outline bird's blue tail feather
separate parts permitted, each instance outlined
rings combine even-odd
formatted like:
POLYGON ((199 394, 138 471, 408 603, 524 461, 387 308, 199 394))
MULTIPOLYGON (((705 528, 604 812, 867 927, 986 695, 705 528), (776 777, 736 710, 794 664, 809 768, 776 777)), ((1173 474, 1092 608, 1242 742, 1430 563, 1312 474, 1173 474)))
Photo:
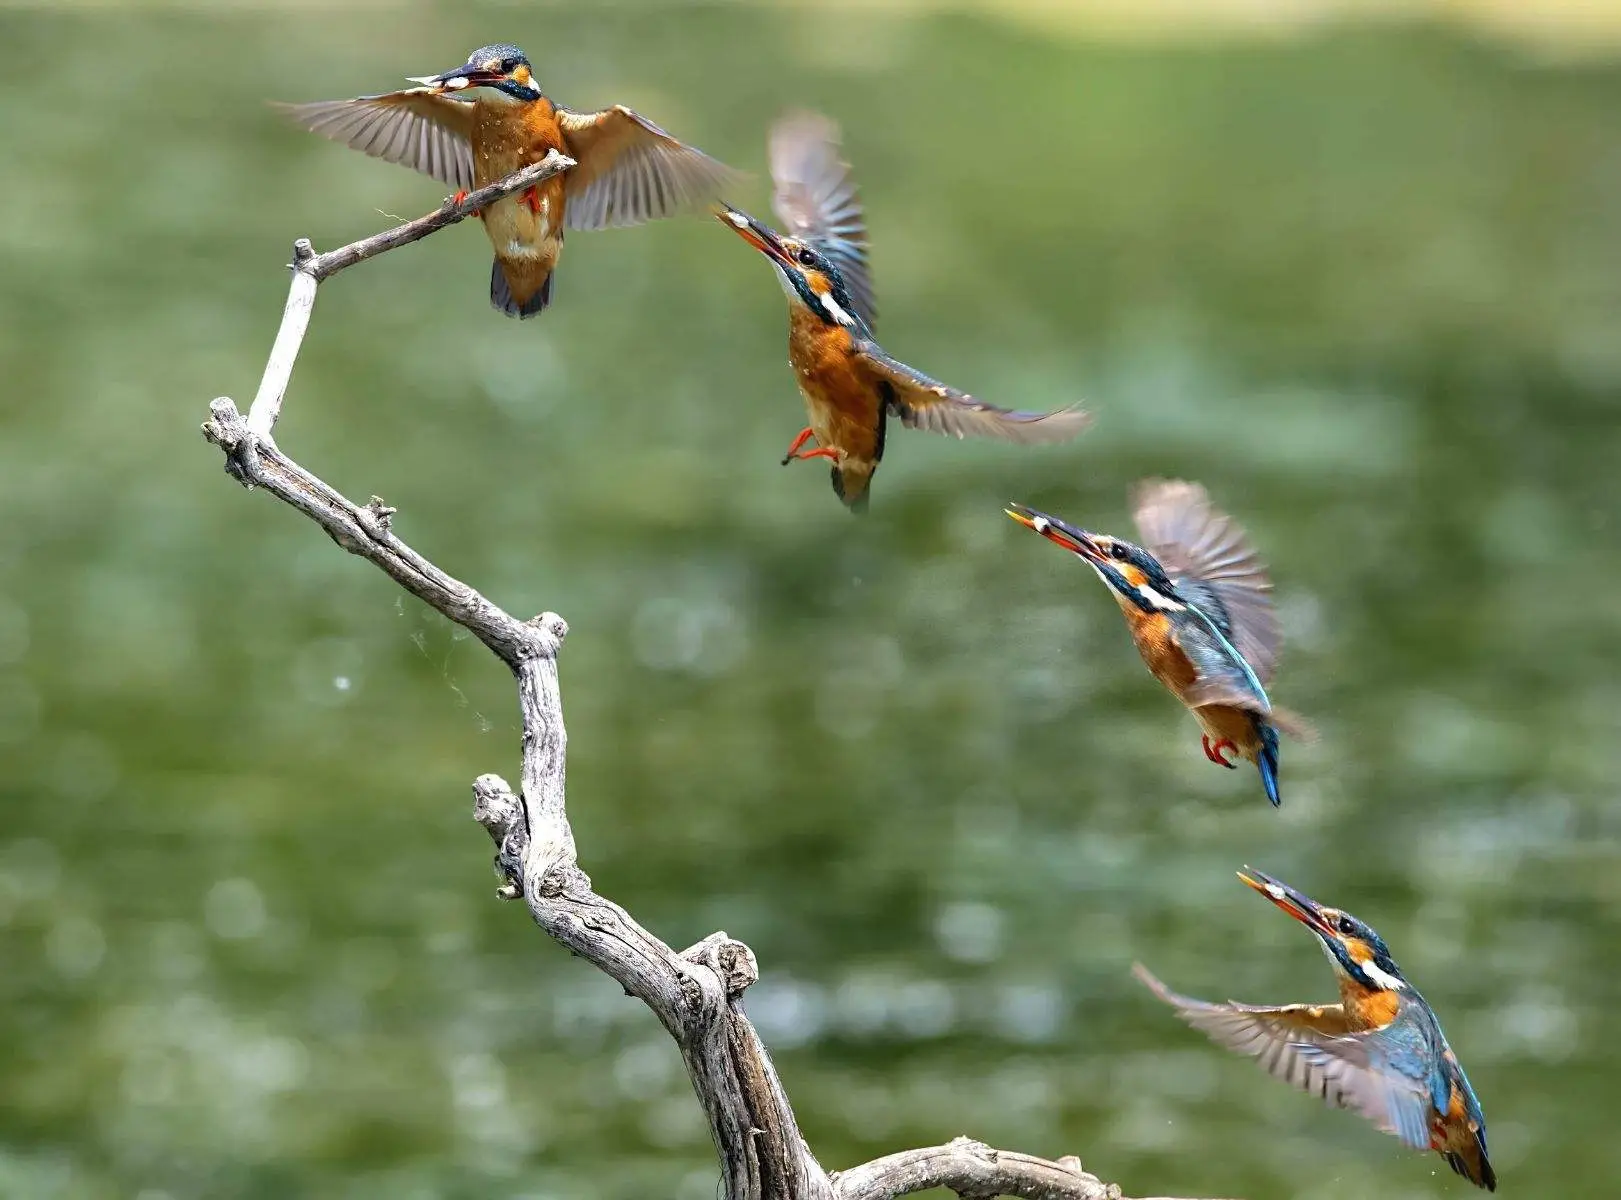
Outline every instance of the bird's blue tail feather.
POLYGON ((1262 743, 1261 750, 1257 757, 1257 765, 1268 799, 1274 807, 1281 807, 1281 801, 1278 782, 1278 736, 1276 730, 1269 724, 1258 720, 1256 724, 1262 743))

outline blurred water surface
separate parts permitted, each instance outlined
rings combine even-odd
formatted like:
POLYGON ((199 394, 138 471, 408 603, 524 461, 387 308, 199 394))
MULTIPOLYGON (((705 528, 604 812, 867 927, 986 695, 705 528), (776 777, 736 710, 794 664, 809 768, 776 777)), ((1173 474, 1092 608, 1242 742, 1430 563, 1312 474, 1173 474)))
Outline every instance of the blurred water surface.
MULTIPOLYGON (((1147 48, 1059 39, 983 17, 473 6, 340 15, 0 15, 0 141, 12 217, 0 226, 0 964, 0 1195, 26 1197, 707 1197, 716 1185, 708 1139, 673 1048, 647 1013, 492 898, 488 843, 468 818, 475 774, 516 771, 515 710, 506 673, 477 646, 281 506, 230 485, 196 431, 214 394, 250 398, 281 308, 291 238, 330 247, 435 205, 436 185, 284 126, 262 103, 385 90, 496 38, 524 44, 553 95, 578 107, 622 100, 727 160, 760 171, 767 121, 793 103, 841 118, 870 214, 883 341, 899 356, 992 400, 1029 408, 1087 399, 1100 419, 1074 447, 1033 451, 895 433, 866 521, 841 511, 820 468, 776 466, 802 416, 784 360, 782 299, 763 262, 706 219, 571 238, 551 313, 520 326, 486 307, 487 243, 463 227, 345 275, 324 288, 278 435, 289 452, 352 496, 385 495, 405 538, 515 612, 563 612, 572 818, 595 883, 677 946, 721 927, 755 947, 766 976, 750 998, 812 1144, 829 1167, 962 1133, 1040 1154, 1072 1153, 1131 1192, 1310 1199, 1468 1195, 1443 1165, 1283 1087, 1179 1025, 1127 976, 1135 957, 1190 993, 1272 1002, 1326 996, 1332 983, 1308 936, 1235 882, 1249 861, 1371 921, 1438 1010, 1483 1099, 1507 1195, 1602 1196, 1615 1190, 1621 870, 1617 462, 1621 460, 1621 67, 1548 65, 1425 27, 1325 30, 1304 40, 1147 48), (1212 770, 1191 721, 1149 681, 1096 582, 1000 515, 1014 497, 1122 533, 1128 484, 1151 473, 1202 479, 1273 560, 1290 645, 1275 695, 1321 723, 1320 743, 1286 748, 1284 809, 1270 812, 1251 773, 1212 770)), ((734 201, 765 211, 761 178, 734 201)))

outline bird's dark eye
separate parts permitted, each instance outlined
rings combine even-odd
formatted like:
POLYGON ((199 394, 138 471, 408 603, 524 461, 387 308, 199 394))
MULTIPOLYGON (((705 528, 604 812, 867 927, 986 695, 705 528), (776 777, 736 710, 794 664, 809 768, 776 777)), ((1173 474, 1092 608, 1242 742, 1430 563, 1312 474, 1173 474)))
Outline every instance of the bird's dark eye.
POLYGON ((795 258, 800 264, 808 266, 814 265, 815 258, 812 252, 807 248, 800 248, 795 251, 795 258))
POLYGON ((1110 547, 1110 554, 1114 559, 1126 559, 1126 552, 1124 547, 1119 544, 1115 544, 1110 547))
POLYGON ((1336 925, 1339 932, 1346 935, 1353 935, 1356 931, 1355 923, 1348 917, 1343 915, 1337 918, 1336 925))
POLYGON ((503 73, 509 74, 515 70, 518 65, 518 59, 509 57, 501 61, 499 69, 503 73))

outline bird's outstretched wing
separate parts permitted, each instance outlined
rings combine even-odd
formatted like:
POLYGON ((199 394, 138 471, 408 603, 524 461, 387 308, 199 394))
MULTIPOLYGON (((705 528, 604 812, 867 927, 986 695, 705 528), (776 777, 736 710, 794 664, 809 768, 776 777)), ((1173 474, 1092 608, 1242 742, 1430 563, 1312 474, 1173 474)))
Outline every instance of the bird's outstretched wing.
POLYGON ((422 172, 456 190, 470 190, 474 187, 471 142, 472 104, 421 88, 353 99, 274 105, 303 127, 375 157, 422 172))
POLYGON ((1418 1150, 1430 1149, 1430 1097, 1423 1081, 1393 1067, 1384 1054, 1369 1044, 1368 1034, 1300 1047, 1298 1053, 1343 1097, 1342 1106, 1357 1110, 1384 1132, 1391 1133, 1418 1150))
POLYGON ((1076 406, 1047 413, 1009 410, 991 405, 939 382, 892 358, 870 339, 855 339, 853 351, 877 379, 889 407, 907 427, 937 432, 961 438, 968 436, 991 437, 1026 444, 1050 443, 1067 440, 1081 432, 1090 421, 1090 414, 1076 406))
POLYGON ((739 174, 706 154, 680 142, 627 107, 617 105, 597 112, 581 113, 560 108, 556 111, 572 156, 578 163, 565 177, 567 201, 565 223, 567 229, 588 230, 635 225, 702 204, 717 197, 739 174))
POLYGON ((1228 516, 1213 508, 1202 485, 1179 481, 1147 480, 1137 485, 1132 496, 1135 521, 1147 548, 1159 559, 1176 584, 1178 592, 1213 619, 1249 665, 1263 685, 1271 681, 1276 671, 1281 635, 1271 597, 1272 585, 1263 563, 1238 525, 1228 516))
POLYGON ((1368 1034, 1351 1034, 1341 1005, 1252 1006, 1234 1002, 1208 1003, 1174 993, 1138 963, 1133 973, 1186 1022, 1224 1047, 1257 1060, 1270 1074, 1322 1099, 1334 1107, 1352 1109, 1417 1149, 1429 1149, 1429 1094, 1420 1075, 1412 1074, 1412 1065, 1402 1063, 1399 1045, 1394 1050, 1376 1048, 1368 1034))
POLYGON ((839 155, 839 127, 828 118, 808 112, 793 112, 775 122, 769 137, 769 155, 774 186, 773 207, 787 234, 810 243, 835 265, 863 322, 871 327, 876 311, 868 263, 868 236, 861 204, 848 164, 839 155))

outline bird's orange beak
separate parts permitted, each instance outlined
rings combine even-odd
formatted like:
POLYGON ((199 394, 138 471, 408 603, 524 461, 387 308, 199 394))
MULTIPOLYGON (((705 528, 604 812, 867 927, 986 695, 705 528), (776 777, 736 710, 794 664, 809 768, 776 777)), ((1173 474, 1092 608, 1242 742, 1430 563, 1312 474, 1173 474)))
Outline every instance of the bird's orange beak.
POLYGON ((1247 866, 1237 873, 1241 881, 1264 896, 1277 906, 1316 933, 1324 937, 1333 938, 1337 936, 1322 914, 1321 906, 1299 891, 1264 873, 1247 866))
POLYGON ((1102 561, 1105 555, 1090 534, 1067 524, 1062 520, 1020 504, 1009 504, 1004 510, 1011 518, 1057 545, 1094 563, 1102 561))
POLYGON ((721 222, 734 230, 742 238, 777 264, 786 268, 790 265, 790 259, 777 233, 754 218, 721 202, 715 207, 716 216, 721 222))

